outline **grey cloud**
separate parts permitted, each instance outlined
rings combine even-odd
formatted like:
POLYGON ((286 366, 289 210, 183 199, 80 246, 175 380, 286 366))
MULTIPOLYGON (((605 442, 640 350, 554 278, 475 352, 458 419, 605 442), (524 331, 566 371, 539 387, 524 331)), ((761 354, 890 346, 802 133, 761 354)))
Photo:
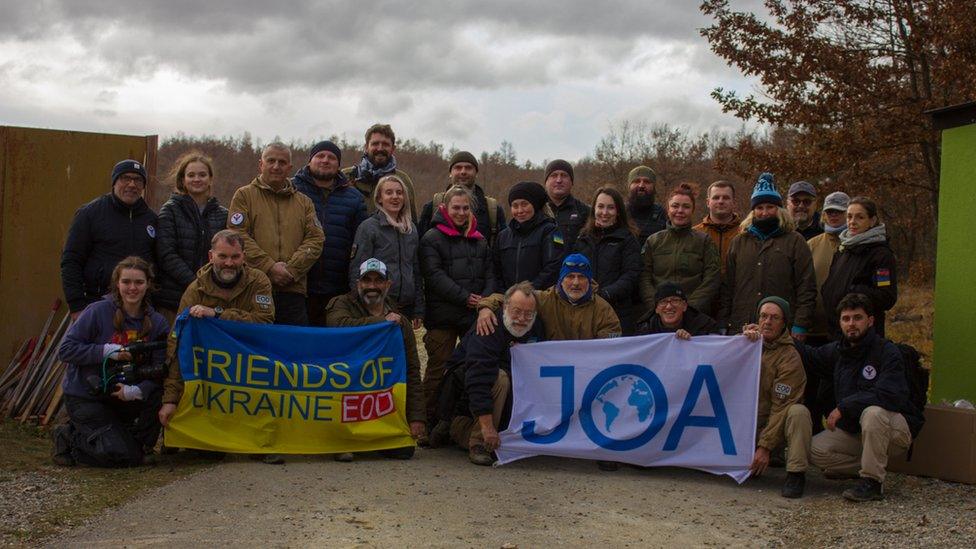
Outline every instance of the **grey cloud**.
POLYGON ((90 55, 105 60, 122 73, 146 75, 164 66, 195 77, 225 79, 230 89, 261 93, 284 88, 341 90, 368 87, 387 90, 420 90, 438 88, 492 89, 504 86, 541 86, 568 77, 583 79, 599 76, 606 66, 631 51, 637 38, 652 37, 690 43, 700 41, 696 29, 705 22, 694 2, 649 2, 636 0, 612 4, 520 1, 428 3, 374 2, 289 3, 174 0, 169 2, 138 0, 124 4, 99 0, 43 0, 43 18, 36 7, 6 6, 0 12, 3 29, 25 42, 54 27, 90 48, 90 55), (526 47, 500 55, 494 44, 519 44, 526 47))
POLYGON ((367 118, 371 117, 388 118, 401 114, 412 109, 414 102, 411 96, 393 91, 368 91, 361 94, 357 110, 357 116, 367 118))
POLYGON ((479 132, 479 124, 459 108, 444 105, 434 108, 426 117, 425 121, 420 124, 420 132, 430 135, 437 135, 439 139, 460 140, 470 138, 471 135, 479 132))

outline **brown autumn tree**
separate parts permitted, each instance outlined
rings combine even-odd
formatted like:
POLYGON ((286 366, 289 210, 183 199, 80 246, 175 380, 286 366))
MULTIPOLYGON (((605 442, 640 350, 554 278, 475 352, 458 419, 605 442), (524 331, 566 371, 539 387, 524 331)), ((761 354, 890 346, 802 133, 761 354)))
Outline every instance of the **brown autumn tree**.
POLYGON ((976 3, 971 0, 764 0, 765 14, 735 11, 726 0, 704 0, 700 10, 714 21, 701 31, 715 53, 759 81, 760 93, 744 97, 718 87, 712 94, 725 110, 744 120, 759 121, 783 133, 772 137, 775 147, 746 136, 722 157, 723 164, 746 177, 770 169, 784 182, 802 178, 825 182, 827 189, 867 194, 880 199, 890 221, 896 222, 913 243, 903 243, 901 252, 914 257, 920 245, 929 254, 934 248, 934 220, 938 207, 940 140, 924 111, 976 99, 976 3))

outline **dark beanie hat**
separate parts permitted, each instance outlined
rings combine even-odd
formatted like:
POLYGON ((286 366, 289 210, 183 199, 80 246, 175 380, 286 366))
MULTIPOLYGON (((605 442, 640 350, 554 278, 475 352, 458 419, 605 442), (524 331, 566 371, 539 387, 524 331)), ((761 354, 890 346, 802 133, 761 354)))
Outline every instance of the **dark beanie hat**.
POLYGON ((791 314, 791 308, 788 302, 783 298, 776 296, 768 296, 760 301, 757 307, 757 314, 764 304, 769 303, 774 303, 780 308, 783 314, 785 321, 787 327, 791 326, 792 321, 791 314))
POLYGON ((325 140, 317 143, 312 147, 309 153, 309 162, 318 152, 325 151, 329 151, 334 154, 339 162, 341 162, 341 150, 336 144, 329 140, 325 140))
POLYGON ((679 297, 687 302, 687 296, 681 286, 673 282, 667 281, 669 282, 664 282, 657 286, 655 294, 655 303, 671 297, 679 297))
POLYGON ((479 165, 474 155, 467 151, 458 151, 452 155, 449 165, 449 171, 456 164, 462 162, 470 163, 474 166, 476 171, 480 170, 479 169, 479 165))
POLYGON ((782 207, 783 203, 782 197, 775 185, 773 174, 767 172, 760 175, 751 196, 751 209, 761 204, 767 203, 782 207))
POLYGON ((557 159, 548 163, 545 169, 545 180, 549 177, 552 172, 559 170, 565 171, 569 176, 571 180, 575 181, 573 167, 568 161, 561 159, 557 159))
POLYGON ((113 168, 111 179, 113 187, 118 178, 122 175, 128 173, 134 173, 142 177, 144 186, 148 181, 147 173, 143 164, 134 160, 129 159, 118 162, 113 168))
POLYGON ((548 199, 545 189, 542 185, 534 182, 520 182, 511 187, 508 197, 508 202, 510 206, 516 199, 523 199, 532 204, 536 212, 540 212, 548 199))

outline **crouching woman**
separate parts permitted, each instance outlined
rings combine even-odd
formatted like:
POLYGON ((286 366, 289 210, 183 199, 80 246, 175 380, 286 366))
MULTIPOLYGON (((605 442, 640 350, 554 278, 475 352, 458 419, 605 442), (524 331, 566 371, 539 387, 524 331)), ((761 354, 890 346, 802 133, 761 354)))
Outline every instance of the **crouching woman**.
POLYGON ((161 404, 161 376, 164 371, 165 348, 147 352, 128 352, 134 343, 164 341, 169 327, 164 317, 151 307, 147 297, 154 278, 150 265, 139 257, 127 257, 114 268, 111 279, 111 294, 85 308, 68 330, 59 350, 59 358, 68 365, 62 385, 69 422, 53 430, 55 464, 64 465, 80 464, 103 467, 137 466, 149 461, 161 429, 157 415, 161 404), (124 378, 116 373, 121 364, 134 364, 135 375, 126 374, 124 378))

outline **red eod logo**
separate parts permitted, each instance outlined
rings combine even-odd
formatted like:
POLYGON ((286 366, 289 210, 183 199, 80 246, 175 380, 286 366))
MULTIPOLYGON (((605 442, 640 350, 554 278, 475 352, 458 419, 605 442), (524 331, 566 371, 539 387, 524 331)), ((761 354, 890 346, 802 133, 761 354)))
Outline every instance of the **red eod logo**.
POLYGON ((342 423, 374 420, 387 415, 395 411, 392 388, 384 391, 367 393, 342 395, 342 423))

